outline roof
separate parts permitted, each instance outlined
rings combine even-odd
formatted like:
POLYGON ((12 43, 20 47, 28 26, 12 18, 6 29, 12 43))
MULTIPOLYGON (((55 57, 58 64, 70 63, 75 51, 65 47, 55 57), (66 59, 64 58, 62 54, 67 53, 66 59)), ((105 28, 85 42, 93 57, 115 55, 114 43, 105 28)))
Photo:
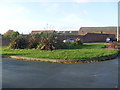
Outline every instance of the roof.
POLYGON ((71 34, 78 34, 79 31, 73 31, 69 30, 71 31, 57 31, 55 32, 60 33, 71 34))
POLYGON ((82 27, 78 30, 80 31, 87 32, 116 32, 117 31, 117 27, 82 27))
POLYGON ((54 32, 56 30, 33 30, 32 33, 36 33, 43 32, 54 32))

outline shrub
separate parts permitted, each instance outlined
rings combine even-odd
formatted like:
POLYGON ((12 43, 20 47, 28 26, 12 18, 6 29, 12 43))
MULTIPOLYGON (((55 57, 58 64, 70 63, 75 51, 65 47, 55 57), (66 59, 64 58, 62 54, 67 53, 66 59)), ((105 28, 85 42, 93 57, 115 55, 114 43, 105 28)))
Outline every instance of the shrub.
POLYGON ((43 50, 52 50, 56 48, 54 46, 51 38, 42 38, 40 41, 40 43, 37 48, 43 50))
POLYGON ((62 44, 61 50, 62 49, 69 49, 73 47, 71 46, 74 46, 73 42, 65 42, 63 43, 62 44))
POLYGON ((34 33, 29 35, 29 36, 36 38, 41 38, 42 34, 43 33, 34 33))
POLYGON ((31 35, 28 39, 28 43, 27 48, 32 49, 33 48, 37 48, 37 46, 39 43, 39 39, 32 36, 31 35))
POLYGON ((9 48, 16 49, 22 49, 27 48, 28 41, 26 37, 22 35, 17 36, 16 38, 12 39, 10 44, 9 47, 9 48))
POLYGON ((62 43, 62 45, 61 49, 74 49, 81 48, 79 46, 84 44, 82 43, 81 39, 77 38, 73 41, 69 41, 62 43))
POLYGON ((54 41, 55 43, 54 46, 55 44, 55 49, 62 49, 64 44, 62 40, 58 40, 57 37, 53 40, 56 40, 54 41))
POLYGON ((40 43, 37 47, 38 49, 45 50, 54 50, 55 49, 55 45, 56 41, 55 43, 55 37, 51 34, 46 33, 44 36, 44 37, 41 38, 40 43))
POLYGON ((74 41, 74 45, 82 45, 83 44, 81 39, 80 38, 76 38, 74 41))
POLYGON ((57 37, 58 34, 54 33, 42 33, 41 36, 40 40, 41 39, 39 44, 37 48, 43 50, 50 50, 61 49, 63 47, 63 43, 60 39, 59 41, 57 37))

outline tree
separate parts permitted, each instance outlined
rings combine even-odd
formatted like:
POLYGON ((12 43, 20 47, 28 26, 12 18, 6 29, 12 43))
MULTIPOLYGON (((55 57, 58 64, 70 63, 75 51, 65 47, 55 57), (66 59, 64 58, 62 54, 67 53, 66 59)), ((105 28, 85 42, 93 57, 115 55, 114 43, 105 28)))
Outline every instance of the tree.
POLYGON ((11 38, 18 37, 16 36, 20 35, 18 31, 14 32, 12 32, 9 37, 11 38))
POLYGON ((5 33, 4 34, 5 37, 9 37, 12 32, 13 34, 14 30, 9 30, 5 33))
POLYGON ((17 31, 12 30, 8 30, 5 34, 4 32, 4 36, 12 39, 13 38, 18 36, 19 34, 19 32, 17 31))

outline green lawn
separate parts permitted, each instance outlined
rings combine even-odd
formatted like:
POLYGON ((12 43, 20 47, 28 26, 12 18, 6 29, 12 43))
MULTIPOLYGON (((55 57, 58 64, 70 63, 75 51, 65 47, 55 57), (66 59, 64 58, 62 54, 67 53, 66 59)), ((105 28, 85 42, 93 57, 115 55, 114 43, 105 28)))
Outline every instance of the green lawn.
POLYGON ((2 47, 2 55, 6 55, 21 56, 27 57, 40 58, 54 59, 69 60, 75 60, 86 59, 99 58, 101 57, 114 55, 119 52, 117 51, 119 50, 110 50, 100 48, 102 47, 106 44, 104 43, 84 43, 83 46, 77 46, 76 50, 75 48, 71 49, 61 49, 50 51, 46 51, 34 49, 10 49, 7 47, 2 47))

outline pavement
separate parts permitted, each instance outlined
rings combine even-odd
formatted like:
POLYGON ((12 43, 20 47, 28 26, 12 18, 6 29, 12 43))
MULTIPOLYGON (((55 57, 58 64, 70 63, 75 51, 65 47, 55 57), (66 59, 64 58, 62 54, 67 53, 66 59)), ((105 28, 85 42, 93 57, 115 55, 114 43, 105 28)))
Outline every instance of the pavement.
POLYGON ((3 58, 2 61, 2 87, 5 88, 117 88, 118 86, 118 57, 115 59, 106 61, 90 63, 83 63, 71 64, 53 63, 44 62, 34 61, 27 61, 19 60, 8 58, 3 58))

